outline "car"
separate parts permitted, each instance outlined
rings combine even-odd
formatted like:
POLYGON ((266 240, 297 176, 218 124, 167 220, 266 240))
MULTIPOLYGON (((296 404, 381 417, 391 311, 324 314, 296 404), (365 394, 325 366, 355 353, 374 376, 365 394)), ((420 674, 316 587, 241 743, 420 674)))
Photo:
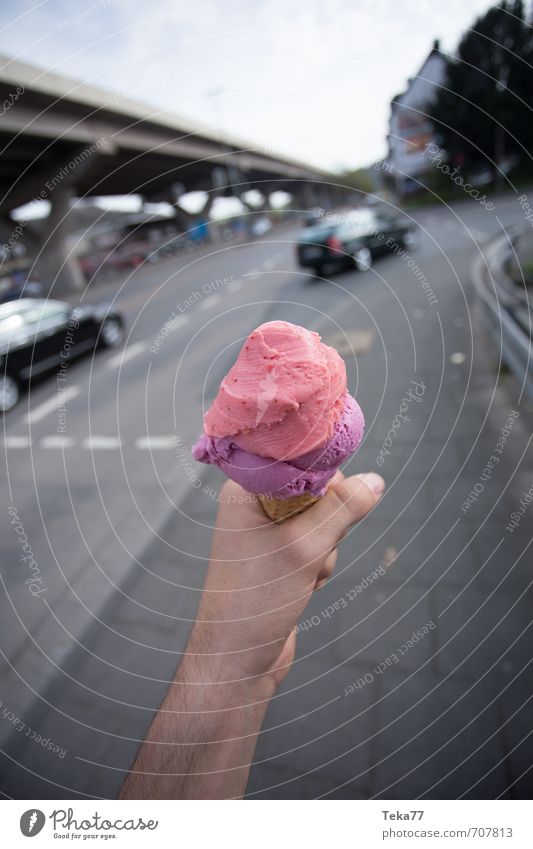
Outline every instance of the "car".
POLYGON ((99 347, 114 348, 122 344, 125 334, 125 325, 122 315, 116 306, 104 303, 92 306, 73 307, 67 303, 57 300, 24 298, 0 305, 0 413, 6 413, 16 405, 23 390, 30 381, 81 354, 99 347))
POLYGON ((303 226, 307 228, 312 227, 318 224, 324 220, 324 210, 320 208, 313 208, 305 212, 303 218, 303 226))
POLYGON ((312 269, 318 276, 327 271, 355 268, 362 271, 371 268, 375 256, 393 249, 397 251, 399 246, 409 251, 414 249, 418 242, 418 229, 410 220, 403 216, 381 211, 368 209, 358 209, 343 215, 325 216, 319 225, 304 230, 298 240, 296 248, 297 258, 300 267, 312 269))

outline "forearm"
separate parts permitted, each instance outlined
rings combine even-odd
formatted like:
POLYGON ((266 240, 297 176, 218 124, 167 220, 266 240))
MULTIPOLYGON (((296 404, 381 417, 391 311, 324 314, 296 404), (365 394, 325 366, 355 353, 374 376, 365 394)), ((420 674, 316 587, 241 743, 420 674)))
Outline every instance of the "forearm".
POLYGON ((119 795, 123 799, 219 799, 240 798, 244 794, 257 739, 268 703, 275 689, 270 678, 261 678, 245 684, 199 684, 194 661, 190 662, 186 657, 156 716, 119 795))

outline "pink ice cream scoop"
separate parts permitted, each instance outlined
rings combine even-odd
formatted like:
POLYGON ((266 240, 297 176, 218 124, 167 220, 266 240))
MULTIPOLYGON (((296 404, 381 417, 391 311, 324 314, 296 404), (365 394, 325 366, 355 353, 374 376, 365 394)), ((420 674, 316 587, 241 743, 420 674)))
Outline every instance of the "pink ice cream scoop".
POLYGON ((250 492, 282 500, 304 495, 321 496, 340 465, 358 448, 364 434, 364 418, 359 405, 346 390, 346 371, 344 362, 336 351, 322 343, 319 334, 284 321, 272 321, 259 326, 247 339, 234 365, 223 380, 216 398, 204 418, 204 433, 193 448, 193 455, 198 461, 213 464, 250 492))

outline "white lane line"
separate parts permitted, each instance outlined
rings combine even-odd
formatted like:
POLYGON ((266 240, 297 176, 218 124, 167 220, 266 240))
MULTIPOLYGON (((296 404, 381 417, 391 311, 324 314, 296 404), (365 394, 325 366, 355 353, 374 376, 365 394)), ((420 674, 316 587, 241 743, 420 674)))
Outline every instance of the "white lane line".
POLYGON ((210 309, 217 303, 221 300, 221 295, 216 293, 211 295, 202 301, 200 302, 199 309, 204 310, 210 309))
POLYGON ((94 435, 83 440, 82 447, 89 450, 112 450, 120 447, 120 440, 118 437, 94 435))
POLYGON ((149 436, 147 437, 142 437, 136 440, 135 447, 142 450, 154 450, 174 448, 177 445, 175 436, 149 436))
POLYGON ((29 437, 23 436, 7 436, 3 441, 2 439, 2 444, 7 448, 26 448, 30 447, 31 442, 29 437))
POLYGON ((106 363, 106 368, 109 369, 120 367, 142 353, 146 350, 146 344, 142 342, 137 342, 127 347, 109 359, 106 363))
POLYGON ((60 392, 56 391, 53 397, 31 409, 25 416, 24 421, 29 424, 32 425, 41 420, 52 412, 58 410, 59 406, 64 406, 75 397, 80 394, 80 389, 75 386, 68 388, 65 392, 60 392))
POLYGON ((475 241, 479 242, 485 242, 488 238, 487 234, 474 228, 467 226, 467 230, 470 236, 472 236, 475 241))
POLYGON ((170 333, 174 332, 184 325, 188 323, 188 317, 184 316, 179 316, 172 320, 167 329, 167 332, 170 333))
POLYGON ((75 439, 71 437, 66 437, 59 434, 57 435, 51 435, 40 439, 39 446, 44 449, 52 449, 69 448, 73 447, 75 443, 75 439))
POLYGON ((262 272, 259 270, 253 270, 243 275, 245 277, 250 278, 254 278, 260 276, 262 272))

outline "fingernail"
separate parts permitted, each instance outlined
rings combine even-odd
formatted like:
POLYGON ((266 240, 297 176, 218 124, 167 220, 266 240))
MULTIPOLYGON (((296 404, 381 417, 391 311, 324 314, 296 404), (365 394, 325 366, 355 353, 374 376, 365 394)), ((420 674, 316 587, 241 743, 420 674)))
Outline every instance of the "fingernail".
POLYGON ((369 487, 376 496, 381 496, 385 489, 385 481, 381 476, 373 472, 361 474, 357 476, 365 485, 369 487))

